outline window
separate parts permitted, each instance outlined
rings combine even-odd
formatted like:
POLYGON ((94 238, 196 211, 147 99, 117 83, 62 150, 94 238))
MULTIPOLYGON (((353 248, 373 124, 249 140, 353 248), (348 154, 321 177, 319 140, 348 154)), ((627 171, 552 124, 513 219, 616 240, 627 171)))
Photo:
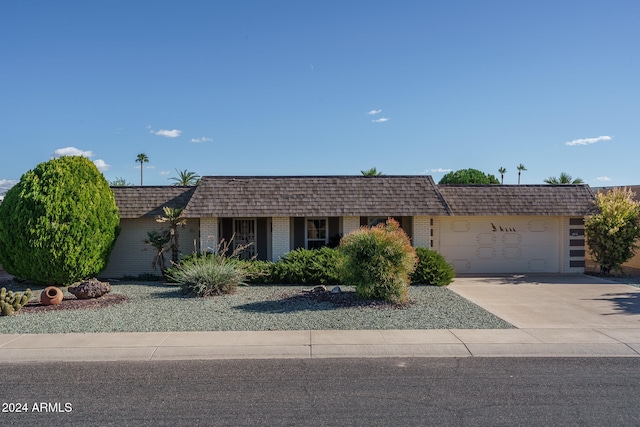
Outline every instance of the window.
POLYGON ((327 245, 327 238, 328 234, 327 229, 327 218, 308 218, 306 221, 306 239, 307 249, 311 249, 320 248, 327 245))

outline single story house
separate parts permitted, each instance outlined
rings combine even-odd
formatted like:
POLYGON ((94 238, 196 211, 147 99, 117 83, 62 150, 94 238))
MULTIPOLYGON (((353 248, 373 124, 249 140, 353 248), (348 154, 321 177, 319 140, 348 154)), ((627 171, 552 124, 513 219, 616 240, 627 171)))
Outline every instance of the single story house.
POLYGON ((230 240, 233 235, 235 245, 251 244, 242 256, 275 261, 291 250, 298 248, 315 248, 335 243, 344 235, 363 226, 393 217, 398 221, 416 247, 427 247, 442 253, 459 273, 582 273, 585 266, 584 216, 593 208, 593 193, 588 185, 437 185, 430 176, 204 176, 196 187, 159 186, 112 187, 120 212, 122 230, 103 276, 114 277, 152 273, 151 263, 155 254, 144 242, 147 231, 163 228, 155 219, 164 206, 184 206, 188 225, 180 230, 180 250, 184 253, 214 249, 221 239, 230 240))

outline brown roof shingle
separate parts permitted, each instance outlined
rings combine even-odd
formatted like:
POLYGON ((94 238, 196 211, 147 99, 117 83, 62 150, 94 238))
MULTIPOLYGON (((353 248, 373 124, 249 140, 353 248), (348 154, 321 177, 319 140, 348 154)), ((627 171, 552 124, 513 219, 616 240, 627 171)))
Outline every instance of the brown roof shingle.
POLYGON ((188 205, 185 214, 191 217, 295 216, 385 216, 446 215, 446 211, 435 189, 435 184, 430 176, 382 176, 376 177, 354 176, 269 176, 256 177, 238 176, 204 176, 201 180, 188 205))
POLYGON ((166 206, 171 207, 182 207, 186 206, 196 187, 170 186, 141 186, 129 187, 113 186, 112 189, 121 218, 130 218, 153 217, 163 214, 162 207, 166 206))
POLYGON ((588 214, 593 207, 593 193, 588 185, 545 185, 439 185, 438 188, 449 208, 452 216, 489 216, 520 215, 551 216, 582 216, 588 214))

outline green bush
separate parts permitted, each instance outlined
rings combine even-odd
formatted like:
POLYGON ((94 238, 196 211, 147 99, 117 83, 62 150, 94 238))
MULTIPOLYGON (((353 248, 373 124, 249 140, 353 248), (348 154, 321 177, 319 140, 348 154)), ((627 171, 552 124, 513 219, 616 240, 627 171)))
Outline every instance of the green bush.
POLYGON ((345 236, 340 243, 339 250, 343 255, 339 269, 342 280, 345 285, 355 286, 358 297, 380 299, 395 303, 401 303, 407 300, 410 277, 414 270, 417 260, 415 249, 411 245, 408 237, 395 220, 390 219, 385 223, 381 223, 373 227, 363 227, 345 236))
POLYGON ((119 215, 113 194, 107 181, 92 162, 85 157, 71 156, 51 160, 40 164, 23 175, 18 183, 7 192, 4 201, 0 205, 0 264, 11 274, 41 284, 68 285, 79 280, 98 275, 106 266, 112 249, 119 231, 119 215))
POLYGON ((339 252, 335 249, 325 247, 318 249, 297 249, 289 252, 277 262, 273 263, 270 274, 270 283, 310 285, 336 285, 340 283, 337 267, 340 256, 339 252))
POLYGON ((455 270, 446 260, 442 255, 435 251, 425 248, 420 247, 415 249, 418 257, 418 263, 416 269, 411 277, 412 283, 417 283, 440 286, 449 285, 455 276, 455 270))
POLYGON ((238 286, 246 284, 248 272, 245 268, 245 264, 236 258, 215 254, 207 254, 199 256, 191 256, 182 259, 179 264, 166 271, 166 277, 170 280, 179 284, 183 293, 200 297, 234 293, 238 286))

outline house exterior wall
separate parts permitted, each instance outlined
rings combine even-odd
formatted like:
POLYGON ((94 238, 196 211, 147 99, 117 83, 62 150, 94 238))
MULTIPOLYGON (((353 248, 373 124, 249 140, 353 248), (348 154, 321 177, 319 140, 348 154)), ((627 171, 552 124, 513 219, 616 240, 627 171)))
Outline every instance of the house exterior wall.
MULTIPOLYGON (((144 243, 148 231, 162 229, 164 225, 156 222, 154 218, 141 218, 137 219, 121 219, 120 223, 121 231, 117 239, 106 269, 98 276, 106 278, 118 278, 126 276, 136 276, 146 273, 160 275, 160 271, 153 269, 151 265, 156 253, 154 249, 144 243)), ((200 219, 187 219, 186 225, 179 230, 179 242, 181 253, 185 254, 192 253, 194 249, 194 241, 198 241, 200 237, 200 219)), ((170 253, 166 253, 167 266, 170 266, 170 253)))
POLYGON ((342 232, 343 236, 355 230, 359 229, 360 225, 360 217, 342 217, 342 232))

